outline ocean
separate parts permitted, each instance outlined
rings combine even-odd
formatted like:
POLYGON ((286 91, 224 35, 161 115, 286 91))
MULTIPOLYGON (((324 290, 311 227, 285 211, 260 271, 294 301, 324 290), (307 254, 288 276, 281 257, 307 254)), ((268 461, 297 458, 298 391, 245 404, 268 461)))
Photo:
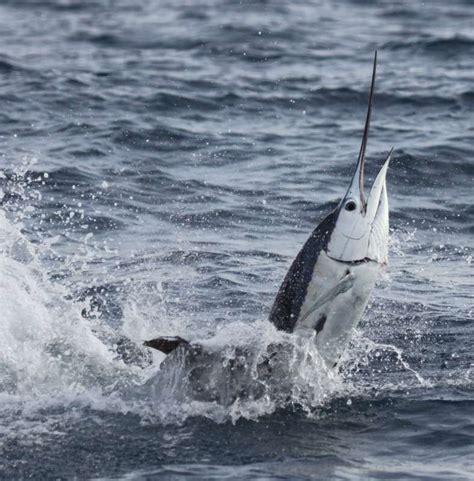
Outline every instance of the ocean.
MULTIPOLYGON (((470 1, 330 0, 3 0, 0 11, 0 479, 194 480, 474 480, 473 178, 474 174, 474 4, 470 1), (392 146, 395 150, 387 178, 391 222, 389 261, 337 371, 324 370, 313 345, 294 346, 303 351, 292 360, 284 378, 254 397, 243 391, 226 403, 189 396, 178 368, 163 379, 158 376, 163 356, 140 347, 145 339, 173 334, 223 353, 225 363, 239 362, 239 348, 264 349, 284 336, 268 322, 269 311, 283 277, 308 235, 344 194, 355 166, 363 129, 374 51, 378 50, 378 70, 367 158, 367 187, 392 146)), ((247 374, 254 383, 255 365, 247 365, 247 374)), ((226 388, 226 379, 217 378, 216 389, 226 388)))

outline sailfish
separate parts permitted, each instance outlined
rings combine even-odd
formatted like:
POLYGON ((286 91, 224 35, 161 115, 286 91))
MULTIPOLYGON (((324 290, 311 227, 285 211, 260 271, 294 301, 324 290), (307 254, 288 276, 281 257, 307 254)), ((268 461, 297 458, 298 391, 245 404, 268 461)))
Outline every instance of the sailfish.
MULTIPOLYGON (((366 198, 364 191, 364 172, 376 77, 377 55, 375 51, 364 131, 354 173, 344 196, 333 211, 328 214, 313 231, 297 255, 283 280, 270 311, 269 320, 278 329, 297 336, 313 336, 319 353, 330 369, 336 366, 364 312, 378 275, 387 262, 389 235, 389 211, 386 182, 386 176, 393 149, 389 152, 378 173, 366 198)), ((159 337, 145 342, 144 345, 169 354, 181 349, 202 352, 196 346, 179 337, 159 337)))

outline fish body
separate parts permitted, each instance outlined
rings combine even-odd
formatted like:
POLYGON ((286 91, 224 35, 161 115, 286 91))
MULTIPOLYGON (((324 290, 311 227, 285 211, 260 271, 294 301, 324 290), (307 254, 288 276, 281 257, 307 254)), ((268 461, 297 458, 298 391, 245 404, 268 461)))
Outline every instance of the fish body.
MULTIPOLYGON (((364 192, 364 170, 375 83, 377 54, 375 54, 366 120, 360 149, 355 170, 347 190, 336 208, 325 217, 313 231, 291 265, 280 287, 270 312, 269 319, 278 329, 302 338, 313 338, 318 351, 329 369, 336 366, 364 312, 379 273, 387 262, 389 234, 389 213, 386 180, 387 171, 393 149, 385 159, 367 197, 364 192)), ((163 366, 169 365, 174 357, 179 357, 187 365, 188 379, 193 379, 196 386, 209 389, 216 379, 223 379, 215 371, 214 360, 220 366, 224 365, 220 360, 219 354, 206 353, 201 346, 191 344, 180 338, 156 338, 144 343, 169 355, 163 366)), ((256 364, 267 377, 275 374, 274 359, 283 359, 279 352, 287 352, 287 346, 272 345, 270 350, 256 364)), ((243 363, 226 364, 242 379, 246 378, 243 367, 249 364, 243 363)), ((250 351, 244 350, 240 358, 249 360, 250 351)))

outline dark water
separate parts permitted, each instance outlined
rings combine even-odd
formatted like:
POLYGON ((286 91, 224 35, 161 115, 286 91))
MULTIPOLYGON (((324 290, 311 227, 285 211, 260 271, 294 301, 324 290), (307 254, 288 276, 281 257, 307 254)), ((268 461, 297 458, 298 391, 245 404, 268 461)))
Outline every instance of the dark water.
POLYGON ((473 197, 474 7, 471 1, 325 1, 5 0, 0 7, 0 189, 0 478, 5 479, 358 479, 474 480, 474 419, 472 275, 473 197), (146 389, 158 368, 122 363, 116 351, 122 335, 137 342, 155 335, 175 334, 219 346, 271 341, 277 334, 265 320, 283 274, 310 231, 344 191, 357 155, 365 112, 372 57, 379 50, 377 88, 368 157, 369 179, 392 144, 396 149, 388 179, 392 230, 389 268, 381 280, 345 359, 342 372, 329 375, 310 362, 297 366, 288 397, 273 394, 254 402, 243 397, 228 407, 184 398, 172 389, 146 389))

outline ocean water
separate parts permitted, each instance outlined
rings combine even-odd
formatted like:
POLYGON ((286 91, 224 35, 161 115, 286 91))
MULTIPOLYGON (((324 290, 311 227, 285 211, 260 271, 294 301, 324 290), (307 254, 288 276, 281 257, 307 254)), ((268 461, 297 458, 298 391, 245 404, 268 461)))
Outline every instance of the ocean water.
MULTIPOLYGON (((0 479, 95 479, 362 480, 375 479, 474 480, 473 201, 474 4, 469 0, 440 1, 364 0, 239 1, 231 0, 3 0, 0 9, 0 479), (325 371, 311 343, 296 347, 284 377, 255 398, 242 393, 228 403, 194 398, 184 389, 179 366, 164 379, 159 377, 160 353, 151 354, 137 347, 123 357, 124 338, 133 346, 157 335, 178 335, 224 353, 224 362, 235 362, 243 346, 260 350, 284 338, 266 319, 285 271, 313 228, 344 193, 357 158, 375 48, 379 59, 368 159, 368 185, 391 146, 396 147, 388 178, 391 222, 390 260, 337 373, 325 371)), ((251 383, 255 381, 255 364, 245 365, 251 383)), ((227 379, 216 379, 218 389, 227 379)))

